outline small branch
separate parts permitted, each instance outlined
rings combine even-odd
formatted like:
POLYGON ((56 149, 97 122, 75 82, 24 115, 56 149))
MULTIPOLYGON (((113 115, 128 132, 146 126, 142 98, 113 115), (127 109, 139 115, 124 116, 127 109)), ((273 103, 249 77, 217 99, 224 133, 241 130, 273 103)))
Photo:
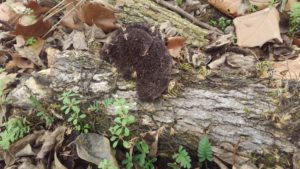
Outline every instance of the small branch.
POLYGON ((219 29, 208 24, 200 21, 193 16, 186 12, 182 9, 167 2, 162 0, 155 0, 155 2, 175 12, 181 15, 182 16, 186 17, 188 19, 193 23, 198 26, 203 27, 201 28, 205 28, 214 32, 220 35, 221 35, 225 34, 220 30, 219 29))

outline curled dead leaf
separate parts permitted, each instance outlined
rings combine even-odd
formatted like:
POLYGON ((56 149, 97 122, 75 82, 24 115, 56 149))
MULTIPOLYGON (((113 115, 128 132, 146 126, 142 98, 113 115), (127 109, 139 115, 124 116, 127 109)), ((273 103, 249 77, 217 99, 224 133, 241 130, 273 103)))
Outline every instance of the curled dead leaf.
POLYGON ((80 20, 90 26, 91 26, 94 24, 98 27, 102 29, 105 33, 111 32, 112 31, 119 27, 115 24, 117 20, 113 10, 110 9, 99 3, 93 2, 88 2, 84 4, 83 4, 80 9, 78 13, 80 20))
POLYGON ((168 50, 172 57, 176 58, 180 58, 180 52, 181 50, 184 46, 186 41, 186 38, 184 37, 170 37, 168 38, 167 39, 167 46, 168 50))

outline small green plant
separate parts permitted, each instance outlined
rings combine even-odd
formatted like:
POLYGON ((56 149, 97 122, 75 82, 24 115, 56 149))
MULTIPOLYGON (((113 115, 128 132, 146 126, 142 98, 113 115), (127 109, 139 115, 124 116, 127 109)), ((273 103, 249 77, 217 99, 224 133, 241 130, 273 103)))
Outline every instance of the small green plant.
POLYGON ((249 7, 249 11, 252 13, 256 12, 257 10, 258 12, 258 6, 256 5, 250 4, 249 7))
POLYGON ((147 156, 149 153, 150 152, 149 147, 144 141, 139 141, 136 145, 137 152, 134 156, 134 162, 140 167, 146 169, 153 169, 155 168, 154 163, 156 160, 156 158, 151 158, 147 156))
POLYGON ((52 125, 54 121, 54 117, 47 113, 47 111, 44 107, 38 100, 35 96, 31 95, 30 98, 31 104, 33 108, 37 111, 36 116, 40 118, 41 120, 45 121, 45 124, 47 128, 51 127, 51 125, 52 125))
POLYGON ((226 28, 228 26, 232 24, 232 21, 229 19, 224 18, 226 17, 222 17, 217 20, 214 20, 212 19, 208 21, 209 24, 213 26, 218 27, 222 30, 224 31, 226 28))
POLYGON ((229 19, 224 18, 226 17, 221 17, 220 19, 219 17, 218 24, 222 31, 223 30, 224 31, 227 26, 228 26, 233 22, 229 19))
POLYGON ((118 169, 118 168, 114 166, 112 162, 106 159, 103 160, 102 159, 98 165, 98 169, 118 169))
POLYGON ((175 163, 169 163, 168 166, 174 169, 178 169, 182 168, 189 169, 191 168, 191 159, 187 151, 181 146, 179 146, 178 152, 173 155, 172 157, 175 161, 175 163))
POLYGON ((101 108, 99 103, 97 102, 92 102, 94 103, 90 105, 88 109, 89 111, 93 112, 97 112, 101 111, 101 108))
POLYGON ((80 102, 76 97, 76 94, 71 91, 65 91, 59 98, 59 100, 62 101, 63 105, 61 108, 62 112, 63 110, 66 115, 69 115, 67 121, 71 123, 77 131, 87 133, 90 128, 90 125, 88 124, 84 124, 84 119, 86 118, 86 114, 81 112, 80 105, 79 106, 80 102))
POLYGON ((29 37, 25 42, 26 47, 27 46, 31 46, 34 45, 37 41, 38 40, 34 37, 29 37))
POLYGON ((127 152, 125 156, 125 158, 122 162, 123 165, 125 165, 125 168, 128 169, 132 169, 134 165, 133 163, 133 159, 132 155, 131 155, 127 152))
POLYGON ((128 114, 130 105, 126 101, 126 100, 122 98, 123 99, 117 99, 112 102, 111 102, 106 105, 112 104, 115 110, 116 116, 116 117, 114 120, 115 125, 109 128, 109 130, 112 135, 113 136, 109 139, 113 142, 113 147, 115 148, 121 140, 123 144, 123 147, 128 148, 130 148, 130 144, 129 143, 126 139, 126 137, 130 136, 130 131, 128 127, 135 122, 135 117, 131 115, 128 114))
POLYGON ((266 78, 270 76, 271 67, 271 63, 268 61, 263 61, 256 64, 256 66, 257 76, 261 78, 266 78))
POLYGON ((3 150, 8 150, 11 143, 12 143, 25 136, 30 130, 30 129, 26 120, 27 119, 15 118, 10 118, 5 124, 4 122, 5 130, 0 133, 0 145, 3 150))
POLYGON ((185 0, 176 0, 176 4, 179 6, 182 5, 185 0))
POLYGON ((198 147, 198 156, 199 160, 201 163, 207 160, 210 161, 212 161, 213 156, 212 156, 213 154, 210 142, 209 141, 208 135, 206 133, 203 138, 200 141, 198 147))
POLYGON ((290 25, 289 32, 291 32, 293 34, 299 30, 300 28, 300 3, 298 2, 293 4, 292 4, 291 8, 290 17, 290 25))

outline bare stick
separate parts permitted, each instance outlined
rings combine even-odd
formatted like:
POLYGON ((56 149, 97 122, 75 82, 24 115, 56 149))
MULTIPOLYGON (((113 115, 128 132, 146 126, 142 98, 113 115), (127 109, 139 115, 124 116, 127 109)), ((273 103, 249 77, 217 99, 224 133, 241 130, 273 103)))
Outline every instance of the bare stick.
POLYGON ((193 16, 183 10, 182 9, 167 2, 162 0, 155 0, 155 2, 175 12, 181 15, 182 16, 186 17, 188 19, 193 23, 198 26, 202 27, 215 32, 216 33, 220 35, 223 35, 224 33, 222 31, 215 27, 211 26, 208 24, 200 21, 193 16))

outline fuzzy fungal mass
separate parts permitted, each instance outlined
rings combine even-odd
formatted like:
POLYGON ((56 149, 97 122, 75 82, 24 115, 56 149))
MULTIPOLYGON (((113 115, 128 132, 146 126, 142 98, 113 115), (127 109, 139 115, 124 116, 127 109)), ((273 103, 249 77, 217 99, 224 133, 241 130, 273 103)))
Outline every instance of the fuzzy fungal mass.
POLYGON ((100 51, 100 55, 102 59, 110 63, 114 64, 123 75, 125 79, 130 79, 133 72, 136 71, 137 77, 137 84, 136 86, 138 98, 144 102, 153 102, 156 98, 160 97, 167 88, 171 77, 172 58, 167 49, 159 31, 156 29, 152 30, 148 25, 142 24, 131 24, 124 28, 120 28, 112 34, 107 43, 104 44, 100 51))

